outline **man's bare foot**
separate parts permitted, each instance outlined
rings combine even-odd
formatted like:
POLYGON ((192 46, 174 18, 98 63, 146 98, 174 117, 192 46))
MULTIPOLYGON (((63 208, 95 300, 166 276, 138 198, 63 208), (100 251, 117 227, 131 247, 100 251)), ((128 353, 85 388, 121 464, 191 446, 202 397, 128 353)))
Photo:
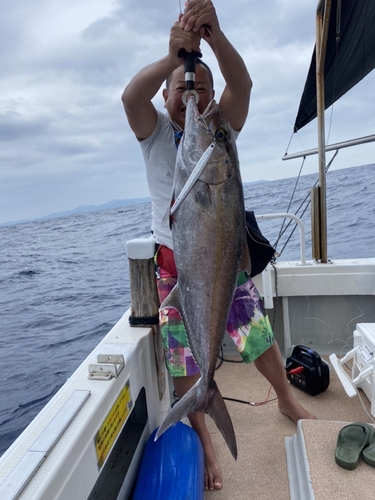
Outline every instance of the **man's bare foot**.
POLYGON ((205 423, 205 414, 200 412, 196 413, 192 413, 188 416, 192 427, 197 433, 200 439, 203 448, 205 464, 204 485, 205 490, 217 490, 221 489, 223 484, 221 471, 218 463, 210 434, 205 423))
POLYGON ((222 487, 222 479, 221 472, 215 458, 211 463, 206 459, 205 467, 204 486, 205 490, 220 490, 222 487))
POLYGON ((286 416, 290 418, 293 422, 297 424, 298 420, 303 419, 317 419, 316 417, 305 409, 294 399, 287 403, 288 404, 283 404, 279 402, 279 411, 286 416))
POLYGON ((201 440, 203 446, 205 463, 204 486, 205 490, 219 490, 222 488, 223 484, 221 471, 217 460, 210 434, 207 432, 203 434, 201 440))

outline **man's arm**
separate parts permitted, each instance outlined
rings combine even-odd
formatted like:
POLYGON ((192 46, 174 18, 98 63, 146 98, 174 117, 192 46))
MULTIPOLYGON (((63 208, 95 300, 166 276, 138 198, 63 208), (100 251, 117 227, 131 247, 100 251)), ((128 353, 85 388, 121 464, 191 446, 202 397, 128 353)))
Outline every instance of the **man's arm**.
POLYGON ((190 0, 186 5, 185 11, 180 20, 180 26, 186 30, 192 30, 199 33, 207 42, 213 51, 217 60, 222 74, 226 83, 224 90, 219 102, 220 107, 234 130, 240 130, 245 123, 248 112, 252 82, 244 62, 242 58, 221 30, 214 6, 211 0, 190 0))
POLYGON ((168 55, 142 69, 139 73, 134 76, 125 89, 122 95, 122 100, 129 124, 134 133, 140 140, 145 139, 151 135, 155 128, 157 121, 157 112, 151 100, 156 94, 163 83, 170 75, 173 71, 183 63, 183 58, 178 58, 178 53, 182 48, 189 52, 199 50, 200 37, 198 33, 184 30, 180 27, 180 23, 176 22, 171 28, 168 55))

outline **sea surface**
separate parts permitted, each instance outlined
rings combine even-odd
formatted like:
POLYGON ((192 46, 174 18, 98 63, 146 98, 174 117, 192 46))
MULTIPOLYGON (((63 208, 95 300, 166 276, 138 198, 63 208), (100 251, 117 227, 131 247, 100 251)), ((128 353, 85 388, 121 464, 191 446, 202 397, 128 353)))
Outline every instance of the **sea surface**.
MULTIPOLYGON (((128 268, 126 253, 126 240, 150 236, 150 203, 103 211, 0 227, 0 455, 4 452, 130 306, 128 268)), ((375 257, 375 164, 327 172, 328 254, 330 259, 375 257)), ((317 175, 301 176, 296 188, 296 178, 244 185, 246 207, 258 214, 287 212, 293 194, 289 212, 296 213, 317 179, 317 175)), ((300 256, 298 229, 283 248, 294 226, 289 226, 277 246, 281 260, 299 260, 300 256)), ((282 224, 280 219, 258 222, 262 231, 273 245, 277 240, 282 224)), ((310 208, 301 218, 305 223, 307 258, 311 260, 310 208)))

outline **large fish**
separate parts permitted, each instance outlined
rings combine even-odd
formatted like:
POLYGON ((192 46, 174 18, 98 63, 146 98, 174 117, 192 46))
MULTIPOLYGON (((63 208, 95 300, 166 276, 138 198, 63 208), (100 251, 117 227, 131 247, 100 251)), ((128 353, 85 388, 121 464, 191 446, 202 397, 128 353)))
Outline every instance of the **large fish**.
MULTIPOLYGON (((201 372, 201 378, 168 413, 157 432, 156 439, 171 425, 192 412, 205 412, 211 416, 226 441, 233 456, 237 458, 236 438, 230 416, 214 379, 215 368, 226 325, 239 271, 244 258, 245 241, 245 215, 243 191, 235 142, 231 128, 216 102, 212 100, 204 113, 200 115, 194 97, 190 97, 187 102, 184 133, 178 150, 173 189, 175 203, 172 207, 172 232, 175 260, 178 273, 178 283, 160 307, 176 307, 180 312, 184 322, 191 350, 201 372)), ((250 266, 247 253, 245 261, 250 266)))

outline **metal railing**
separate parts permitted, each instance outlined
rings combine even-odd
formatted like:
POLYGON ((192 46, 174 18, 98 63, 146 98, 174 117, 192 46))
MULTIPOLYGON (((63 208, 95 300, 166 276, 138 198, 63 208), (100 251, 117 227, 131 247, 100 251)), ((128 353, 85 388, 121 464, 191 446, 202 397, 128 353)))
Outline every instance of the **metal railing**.
POLYGON ((267 219, 282 218, 288 218, 292 219, 297 222, 299 228, 300 236, 300 256, 302 265, 307 265, 306 259, 305 242, 305 229, 302 220, 296 216, 292 214, 288 213, 279 213, 277 214, 261 214, 255 216, 257 220, 267 219))
MULTIPOLYGON (((375 135, 370 135, 359 138, 329 145, 325 146, 325 151, 327 152, 362 144, 370 143, 371 142, 375 142, 375 135)), ((289 160, 308 156, 313 155, 318 153, 318 148, 307 150, 301 152, 286 154, 282 158, 282 160, 289 160)))

